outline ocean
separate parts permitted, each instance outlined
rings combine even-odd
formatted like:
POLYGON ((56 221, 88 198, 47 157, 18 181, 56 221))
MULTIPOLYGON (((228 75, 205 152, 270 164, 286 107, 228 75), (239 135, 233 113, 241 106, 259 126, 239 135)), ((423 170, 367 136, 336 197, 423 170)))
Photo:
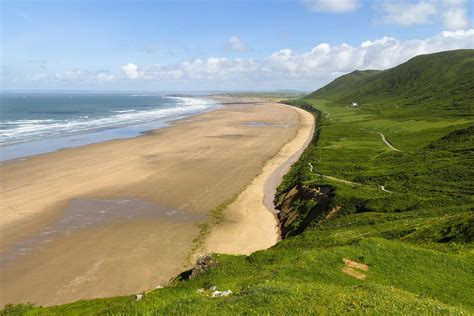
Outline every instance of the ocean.
POLYGON ((149 130, 167 126, 168 121, 211 110, 219 106, 219 104, 203 97, 188 97, 168 96, 161 94, 143 93, 17 93, 0 93, 0 157, 2 161, 55 151, 63 148, 74 147, 119 138, 127 138, 136 136, 149 130))

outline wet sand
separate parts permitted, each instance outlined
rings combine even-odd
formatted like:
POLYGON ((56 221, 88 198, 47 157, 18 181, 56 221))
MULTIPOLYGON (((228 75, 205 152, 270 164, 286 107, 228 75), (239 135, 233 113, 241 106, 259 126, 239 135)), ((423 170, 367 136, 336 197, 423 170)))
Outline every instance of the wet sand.
POLYGON ((273 103, 249 103, 233 100, 223 108, 176 122, 174 126, 158 130, 132 139, 118 140, 69 149, 0 165, 1 183, 0 257, 6 259, 0 263, 0 305, 30 301, 43 305, 53 305, 81 299, 138 293, 164 283, 190 265, 188 258, 193 240, 198 234, 197 223, 204 219, 208 211, 243 190, 261 173, 265 162, 275 156, 286 143, 295 138, 299 129, 300 116, 296 109, 273 103), (131 206, 121 210, 113 204, 131 200, 131 206))

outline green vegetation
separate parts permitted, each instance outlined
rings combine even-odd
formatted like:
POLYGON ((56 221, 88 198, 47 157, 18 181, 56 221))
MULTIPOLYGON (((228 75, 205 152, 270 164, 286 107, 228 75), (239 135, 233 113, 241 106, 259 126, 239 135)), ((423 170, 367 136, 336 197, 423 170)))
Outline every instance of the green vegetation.
POLYGON ((282 209, 282 230, 286 238, 273 248, 246 256, 214 255, 218 266, 191 280, 174 282, 168 287, 152 291, 137 303, 134 296, 83 301, 50 308, 40 308, 27 305, 8 306, 2 314, 210 314, 338 314, 343 313, 366 314, 474 314, 474 250, 473 246, 474 208, 474 112, 474 50, 461 50, 417 57, 393 69, 382 71, 355 72, 342 77, 307 97, 289 103, 311 110, 318 118, 317 132, 310 145, 285 178, 278 191, 276 200, 282 209), (344 273, 344 258, 368 265, 368 271, 359 271, 360 279, 344 273), (229 297, 212 298, 206 293, 196 293, 198 288, 208 288, 214 284, 220 290, 233 290, 229 297), (383 134, 398 151, 390 149, 383 141, 379 133, 383 134), (352 107, 350 101, 360 102, 358 107, 352 107))
POLYGON ((403 114, 427 116, 426 109, 442 109, 437 114, 443 116, 466 115, 474 103, 474 58, 472 50, 459 50, 426 55, 420 55, 401 65, 385 71, 356 71, 341 77, 319 90, 310 94, 310 98, 336 101, 339 105, 355 101, 362 105, 367 104, 382 104, 393 109, 392 114, 397 114, 398 110, 397 106, 411 106, 411 110, 403 114))
POLYGON ((193 245, 192 245, 190 254, 188 256, 189 259, 191 259, 192 255, 201 249, 206 239, 211 231, 212 227, 219 225, 225 220, 224 211, 238 196, 238 193, 231 198, 228 199, 219 205, 215 208, 208 212, 207 216, 207 220, 198 224, 199 231, 198 235, 193 241, 193 245))

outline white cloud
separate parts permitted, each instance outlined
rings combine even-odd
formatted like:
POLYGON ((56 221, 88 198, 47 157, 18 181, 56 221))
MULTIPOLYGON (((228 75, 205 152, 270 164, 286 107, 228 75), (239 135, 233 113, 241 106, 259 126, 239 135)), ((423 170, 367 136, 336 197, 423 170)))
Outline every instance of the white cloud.
POLYGON ((109 73, 106 70, 102 71, 93 71, 83 70, 76 68, 71 68, 62 72, 58 72, 52 75, 45 73, 35 73, 26 75, 26 79, 29 81, 40 81, 47 82, 45 81, 68 82, 98 82, 111 81, 116 79, 115 75, 109 73))
POLYGON ((55 74, 55 78, 62 81, 83 81, 85 80, 87 76, 85 75, 83 71, 77 68, 71 68, 61 73, 57 73, 55 74))
POLYGON ((461 48, 474 48, 474 30, 452 32, 448 31, 443 32, 431 38, 423 40, 408 40, 402 41, 392 37, 385 37, 371 41, 364 41, 358 46, 353 46, 345 44, 331 46, 324 43, 318 45, 309 52, 300 54, 296 54, 289 50, 283 50, 276 54, 272 55, 271 60, 279 65, 279 67, 295 73, 312 76, 316 73, 325 73, 325 76, 330 73, 342 73, 351 71, 355 69, 385 69, 399 64, 417 55, 461 48))
POLYGON ((190 79, 227 80, 240 76, 245 76, 250 74, 253 72, 258 72, 258 64, 252 60, 254 59, 239 59, 230 60, 223 58, 212 57, 205 60, 198 59, 183 62, 177 66, 183 76, 190 79))
POLYGON ((358 0, 304 0, 304 2, 309 9, 313 11, 319 12, 323 12, 342 13, 353 11, 357 9, 359 5, 358 0))
POLYGON ((112 74, 101 73, 103 72, 100 73, 96 75, 96 79, 99 81, 111 81, 115 79, 115 76, 112 74))
POLYGON ((121 70, 128 78, 133 79, 137 79, 141 76, 140 75, 138 71, 138 66, 132 63, 129 63, 121 67, 121 70))
POLYGON ((469 24, 466 10, 463 8, 451 8, 446 10, 443 14, 444 25, 449 29, 453 30, 462 29, 468 26, 469 24))
POLYGON ((293 72, 297 70, 298 66, 297 60, 296 60, 294 52, 290 49, 286 48, 288 49, 283 49, 279 51, 275 52, 271 55, 269 60, 271 65, 276 69, 280 70, 284 70, 289 72, 293 72))
POLYGON ((29 74, 27 75, 27 79, 31 81, 40 81, 45 80, 50 78, 50 75, 43 73, 36 73, 32 74, 29 74))
POLYGON ((363 41, 358 45, 318 43, 311 51, 298 53, 289 48, 278 50, 266 57, 258 60, 250 59, 230 59, 218 57, 188 60, 175 65, 154 65, 142 68, 135 65, 121 68, 130 79, 160 80, 162 82, 178 80, 179 83, 196 82, 203 85, 207 85, 209 89, 218 86, 225 88, 232 86, 260 89, 283 87, 299 89, 315 89, 338 76, 356 69, 386 69, 397 65, 417 55, 462 48, 474 48, 474 29, 469 30, 445 31, 426 39, 401 40, 391 37, 384 37, 372 40, 363 41))
POLYGON ((383 12, 384 16, 384 20, 388 23, 399 24, 397 25, 407 26, 417 24, 424 24, 428 22, 432 16, 434 16, 437 12, 437 8, 435 4, 431 2, 424 1, 420 1, 416 3, 406 2, 398 2, 390 1, 382 4, 381 8, 383 12))
POLYGON ((474 48, 474 45, 472 41, 474 38, 474 29, 468 29, 470 30, 445 31, 441 33, 443 37, 448 38, 452 38, 460 40, 464 40, 465 38, 468 42, 469 40, 471 44, 464 48, 474 48))
POLYGON ((235 36, 231 36, 228 40, 227 47, 229 50, 238 51, 244 51, 247 49, 245 44, 242 41, 242 40, 235 36))
POLYGON ((383 19, 386 23, 404 26, 441 22, 446 29, 453 30, 464 29, 469 27, 468 6, 468 1, 464 0, 409 0, 399 1, 389 0, 380 3, 379 10, 381 11, 383 19))
POLYGON ((170 87, 181 89, 191 88, 196 89, 271 89, 286 88, 314 90, 340 75, 359 69, 386 69, 397 65, 417 55, 462 48, 474 49, 474 29, 467 30, 445 31, 426 39, 402 40, 389 36, 363 41, 355 45, 318 43, 310 50, 299 52, 289 48, 282 48, 260 59, 244 58, 229 59, 221 57, 197 58, 170 65, 154 64, 141 66, 131 63, 119 67, 123 75, 119 76, 107 70, 91 71, 74 68, 54 74, 42 72, 25 75, 23 79, 36 84, 47 83, 60 84, 91 84, 99 82, 107 83, 116 80, 118 84, 125 86, 133 85, 132 80, 141 85, 148 81, 148 86, 154 86, 158 81, 160 88, 170 87))
POLYGON ((468 10, 467 5, 467 1, 463 0, 444 0, 443 3, 444 4, 442 16, 443 23, 445 27, 451 30, 455 30, 467 28, 469 25, 468 10))
POLYGON ((87 82, 98 81, 100 82, 111 81, 115 79, 115 75, 103 71, 95 72, 76 68, 72 68, 65 71, 61 73, 56 73, 54 77, 59 81, 70 82, 87 82))
POLYGON ((465 0, 443 0, 442 2, 447 5, 449 6, 453 6, 462 5, 466 4, 467 1, 465 0))

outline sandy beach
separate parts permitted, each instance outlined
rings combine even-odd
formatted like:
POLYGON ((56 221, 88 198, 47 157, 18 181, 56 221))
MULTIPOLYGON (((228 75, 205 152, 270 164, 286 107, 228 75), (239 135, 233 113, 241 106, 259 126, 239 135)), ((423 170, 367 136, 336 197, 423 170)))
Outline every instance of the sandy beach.
POLYGON ((280 149, 277 154, 265 163, 260 174, 239 194, 235 201, 225 209, 225 222, 212 230, 210 235, 206 240, 204 253, 249 254, 255 251, 268 248, 276 244, 280 237, 277 218, 273 203, 276 190, 282 179, 293 163, 297 161, 311 139, 314 131, 314 115, 297 108, 291 108, 299 114, 299 128, 294 138, 280 149))
POLYGON ((268 209, 268 200, 282 175, 299 155, 312 134, 314 123, 310 114, 294 108, 274 103, 227 99, 220 99, 225 104, 222 108, 175 122, 171 127, 156 130, 142 136, 73 148, 1 164, 0 274, 0 305, 30 301, 43 305, 53 305, 81 299, 138 293, 163 284, 192 264, 189 260, 192 244, 198 233, 197 224, 205 220, 207 212, 238 193, 238 197, 225 211, 225 222, 220 226, 214 227, 205 244, 204 251, 235 253, 247 253, 273 245, 277 240, 276 218, 268 209))

